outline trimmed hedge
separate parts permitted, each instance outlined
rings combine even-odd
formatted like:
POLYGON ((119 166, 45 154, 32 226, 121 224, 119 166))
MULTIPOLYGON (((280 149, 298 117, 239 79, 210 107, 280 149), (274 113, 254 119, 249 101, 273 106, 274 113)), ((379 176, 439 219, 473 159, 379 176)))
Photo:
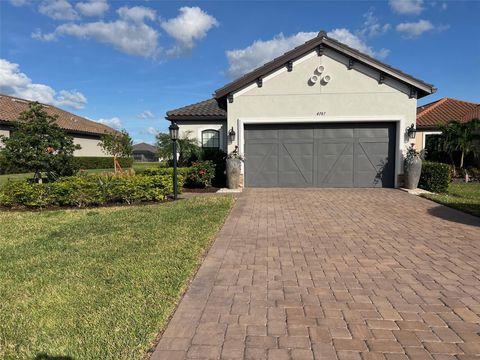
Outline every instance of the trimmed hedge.
MULTIPOLYGON (((148 168, 140 172, 141 174, 150 176, 163 175, 167 175, 171 177, 173 176, 173 168, 171 167, 151 167, 153 168, 148 168)), ((177 174, 182 176, 187 177, 189 173, 191 168, 189 167, 178 167, 177 170, 177 174)))
POLYGON ((419 188, 429 191, 437 193, 443 193, 447 192, 449 184, 451 180, 451 175, 450 166, 446 164, 433 162, 424 161, 422 164, 422 170, 420 179, 419 184, 419 188))
MULTIPOLYGON (((113 169, 113 157, 74 157, 73 162, 76 167, 83 170, 90 169, 113 169)), ((118 158, 121 168, 131 168, 133 164, 133 158, 118 158)))
MULTIPOLYGON (((80 207, 96 206, 119 203, 125 203, 129 204, 150 201, 160 201, 165 200, 167 196, 173 192, 172 180, 170 176, 161 175, 151 176, 142 175, 132 176, 118 176, 88 175, 86 176, 75 176, 63 178, 55 182, 39 184, 26 181, 8 181, 0 190, 0 205, 12 208, 24 207, 31 208, 40 208, 57 206, 80 207)), ((178 183, 183 184, 184 178, 180 174, 178 183)))

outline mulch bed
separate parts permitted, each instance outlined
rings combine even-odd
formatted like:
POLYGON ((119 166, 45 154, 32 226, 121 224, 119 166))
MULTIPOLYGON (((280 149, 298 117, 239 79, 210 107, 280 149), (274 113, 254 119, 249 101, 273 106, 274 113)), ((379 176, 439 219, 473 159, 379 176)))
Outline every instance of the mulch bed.
POLYGON ((217 192, 220 188, 212 187, 208 187, 210 188, 183 188, 183 192, 186 193, 213 193, 217 192))

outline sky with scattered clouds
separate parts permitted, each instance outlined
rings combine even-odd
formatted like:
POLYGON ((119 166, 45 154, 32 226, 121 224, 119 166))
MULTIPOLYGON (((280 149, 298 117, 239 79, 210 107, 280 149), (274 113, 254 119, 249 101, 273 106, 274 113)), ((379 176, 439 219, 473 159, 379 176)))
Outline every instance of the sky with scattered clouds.
POLYGON ((153 142, 158 131, 166 131, 168 124, 164 117, 167 110, 209 98, 217 88, 315 36, 321 30, 344 43, 436 86, 438 93, 420 100, 420 105, 446 96, 480 103, 480 29, 478 25, 480 2, 464 1, 391 0, 387 1, 257 2, 183 2, 102 0, 0 0, 0 93, 7 94, 54 105, 118 129, 126 128, 136 142, 153 142))

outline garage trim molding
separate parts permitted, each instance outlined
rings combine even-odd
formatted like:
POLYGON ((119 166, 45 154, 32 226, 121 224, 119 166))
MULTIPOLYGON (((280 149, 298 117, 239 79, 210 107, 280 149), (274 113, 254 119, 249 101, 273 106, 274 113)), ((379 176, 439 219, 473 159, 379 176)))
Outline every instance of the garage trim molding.
MULTIPOLYGON (((403 154, 403 150, 399 145, 404 143, 405 132, 399 126, 406 121, 404 115, 391 115, 387 116, 383 115, 381 116, 326 116, 321 118, 321 119, 309 117, 281 117, 267 118, 263 117, 249 118, 237 118, 237 128, 239 148, 240 153, 244 154, 245 145, 244 124, 273 124, 318 123, 362 123, 385 122, 396 122, 395 157, 394 188, 398 187, 398 177, 401 172, 402 160, 401 154, 403 154)), ((242 163, 241 173, 244 174, 244 167, 242 163)))

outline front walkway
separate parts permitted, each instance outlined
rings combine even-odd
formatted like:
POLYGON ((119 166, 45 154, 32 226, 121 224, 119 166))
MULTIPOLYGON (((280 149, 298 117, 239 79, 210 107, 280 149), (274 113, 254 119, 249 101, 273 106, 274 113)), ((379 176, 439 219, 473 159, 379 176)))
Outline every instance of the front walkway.
POLYGON ((453 359, 468 360, 480 355, 480 220, 398 190, 376 189, 247 189, 240 197, 160 341, 151 359, 327 359, 354 360, 453 359))

